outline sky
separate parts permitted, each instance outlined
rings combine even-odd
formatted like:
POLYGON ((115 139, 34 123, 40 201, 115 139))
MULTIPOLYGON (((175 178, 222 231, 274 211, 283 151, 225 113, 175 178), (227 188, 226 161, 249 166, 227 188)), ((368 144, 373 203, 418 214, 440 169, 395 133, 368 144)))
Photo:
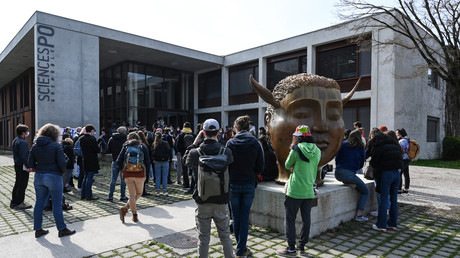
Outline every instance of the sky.
MULTIPOLYGON (((130 0, 82 0, 76 1, 54 0, 11 0, 2 2, 0 6, 0 51, 1 53, 29 19, 35 11, 39 11, 117 30, 209 53, 220 55, 224 55, 244 50, 334 25, 341 22, 337 15, 338 9, 334 6, 339 0, 130 0)), ((386 2, 382 0, 374 0, 371 2, 386 2)))
POLYGON ((5 1, 1 3, 2 14, 0 18, 0 51, 4 50, 9 43, 25 24, 35 11, 40 11, 121 31, 197 50, 220 55, 225 55, 276 41, 333 25, 340 21, 334 11, 335 0, 189 0, 136 0, 132 1, 108 0, 86 0, 74 1, 52 0, 21 0, 19 1, 5 1))

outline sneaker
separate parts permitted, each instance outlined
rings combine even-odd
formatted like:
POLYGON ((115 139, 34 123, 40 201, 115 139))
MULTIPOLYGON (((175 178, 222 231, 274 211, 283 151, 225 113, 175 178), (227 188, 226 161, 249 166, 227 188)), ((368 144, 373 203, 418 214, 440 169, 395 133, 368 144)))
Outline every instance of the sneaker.
POLYGON ((396 227, 390 227, 389 225, 388 229, 395 231, 398 231, 398 228, 396 227))
POLYGON ((368 221, 368 218, 362 215, 360 216, 355 216, 355 221, 368 221))
POLYGON ((156 195, 158 198, 161 194, 160 191, 157 191, 156 195))
POLYGON ((108 200, 106 201, 113 202, 113 198, 109 198, 105 200, 108 200))
POLYGON ((130 199, 127 197, 124 197, 120 198, 120 201, 127 201, 130 199))
POLYGON ((374 210, 376 211, 371 211, 370 214, 371 216, 378 217, 378 210, 374 210))
POLYGON ((63 228, 65 229, 59 230, 58 237, 63 237, 75 234, 77 232, 74 230, 70 230, 67 228, 63 228))
POLYGON ((383 228, 379 228, 376 224, 373 224, 372 227, 372 229, 382 232, 387 232, 387 230, 383 228))
POLYGON ((168 192, 164 191, 163 194, 164 196, 168 196, 168 192))
POLYGON ((298 251, 302 254, 306 253, 305 252, 305 246, 303 245, 298 245, 296 249, 298 251))
POLYGON ((297 252, 294 248, 294 250, 289 249, 289 247, 287 247, 284 249, 277 250, 277 254, 283 256, 287 256, 287 257, 291 256, 295 257, 297 253, 297 252))
POLYGON ((38 229, 40 230, 36 230, 35 233, 35 238, 38 238, 49 233, 49 230, 48 230, 38 229))
POLYGON ((22 203, 18 205, 14 206, 14 209, 29 209, 33 207, 30 205, 28 205, 23 202, 24 203, 22 203))

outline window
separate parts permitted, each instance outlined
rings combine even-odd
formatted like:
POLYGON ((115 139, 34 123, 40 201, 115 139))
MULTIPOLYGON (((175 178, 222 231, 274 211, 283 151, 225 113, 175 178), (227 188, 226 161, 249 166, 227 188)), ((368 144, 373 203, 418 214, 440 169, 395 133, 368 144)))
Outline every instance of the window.
POLYGON ((439 138, 439 118, 428 116, 427 121, 427 142, 437 142, 439 138))
POLYGON ((198 108, 216 107, 221 105, 221 91, 222 79, 221 70, 218 70, 210 72, 201 74, 198 77, 198 108))
POLYGON ((267 60, 268 65, 267 78, 267 89, 273 90, 277 83, 282 80, 288 76, 300 73, 307 73, 307 50, 303 50, 298 52, 292 53, 286 55, 274 57, 267 60))
POLYGON ((369 41, 359 44, 350 44, 346 41, 341 41, 343 42, 334 43, 318 47, 317 50, 317 74, 323 76, 337 80, 353 78, 361 76, 366 76, 371 74, 371 42, 369 41))
POLYGON ((428 69, 427 83, 429 87, 432 87, 436 89, 439 89, 439 81, 438 74, 430 69, 428 69))
POLYGON ((253 63, 230 68, 229 71, 229 104, 232 105, 247 103, 256 102, 258 101, 258 95, 253 91, 252 87, 249 82, 249 76, 252 74, 257 81, 259 71, 257 62, 253 63))
POLYGON ((361 100, 349 101, 343 109, 343 118, 345 125, 345 129, 354 130, 353 123, 359 120, 362 124, 364 129, 365 136, 367 136, 370 129, 370 100, 369 99, 365 100, 361 100))

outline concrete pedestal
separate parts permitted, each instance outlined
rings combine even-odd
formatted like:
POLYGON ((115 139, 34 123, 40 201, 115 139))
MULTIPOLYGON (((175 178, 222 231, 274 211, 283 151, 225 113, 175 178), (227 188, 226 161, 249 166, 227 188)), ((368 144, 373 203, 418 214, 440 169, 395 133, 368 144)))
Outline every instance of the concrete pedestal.
MULTIPOLYGON (((341 222, 345 222, 354 218, 358 201, 359 194, 355 189, 336 180, 332 172, 326 176, 324 186, 318 188, 320 191, 313 202, 313 206, 311 212, 311 223, 310 238, 327 230, 338 226, 341 222)), ((250 224, 263 227, 271 227, 281 232, 285 232, 284 220, 285 220, 284 202, 285 198, 284 191, 284 186, 270 181, 265 183, 260 183, 256 189, 255 196, 250 215, 250 224)), ((374 182, 364 179, 362 175, 358 175, 368 186, 370 190, 370 196, 366 206, 365 214, 372 210, 376 210, 378 205, 375 191, 374 190, 374 182)), ((296 222, 296 230, 299 235, 301 226, 301 216, 298 212, 296 222)))

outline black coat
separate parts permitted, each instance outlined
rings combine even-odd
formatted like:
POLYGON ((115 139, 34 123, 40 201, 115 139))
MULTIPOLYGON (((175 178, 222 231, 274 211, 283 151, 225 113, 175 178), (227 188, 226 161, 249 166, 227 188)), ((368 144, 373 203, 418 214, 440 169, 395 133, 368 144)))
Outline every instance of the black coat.
POLYGON ((73 169, 74 167, 75 160, 75 156, 73 150, 73 146, 72 146, 68 143, 64 141, 62 143, 64 153, 67 157, 68 159, 66 163, 66 168, 69 169, 73 169))
POLYGON ((371 155, 372 158, 370 162, 371 166, 374 168, 374 176, 376 176, 375 172, 377 172, 377 178, 379 178, 379 174, 383 171, 387 171, 401 169, 403 164, 402 153, 401 148, 398 143, 394 141, 389 137, 382 134, 375 137, 376 138, 376 142, 373 148, 371 155))
POLYGON ((96 172, 100 169, 98 157, 98 152, 99 154, 100 150, 98 146, 97 141, 94 137, 88 134, 83 135, 85 136, 80 137, 80 143, 83 155, 83 168, 85 172, 96 172))
POLYGON ((106 152, 107 154, 111 153, 112 155, 112 160, 115 161, 117 160, 118 156, 121 151, 123 147, 123 145, 127 140, 127 135, 125 134, 114 133, 110 139, 109 138, 107 150, 106 152))

